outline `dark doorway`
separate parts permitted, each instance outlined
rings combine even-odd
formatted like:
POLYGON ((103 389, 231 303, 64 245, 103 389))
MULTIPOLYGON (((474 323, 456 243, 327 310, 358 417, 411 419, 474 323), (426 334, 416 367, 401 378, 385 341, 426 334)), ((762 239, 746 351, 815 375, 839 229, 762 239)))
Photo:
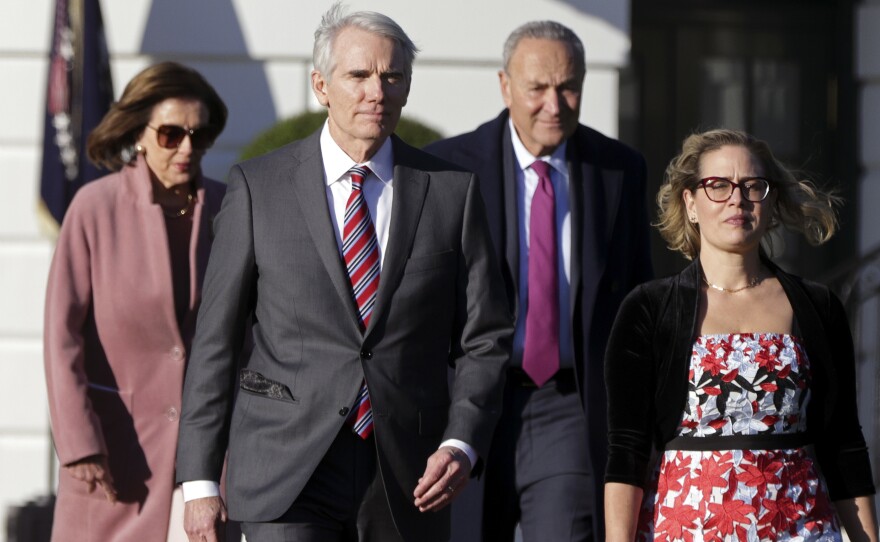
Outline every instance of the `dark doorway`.
MULTIPOLYGON (((775 258, 784 268, 814 279, 855 254, 857 227, 853 202, 857 179, 855 97, 853 78, 852 1, 752 1, 732 2, 720 0, 632 0, 632 69, 621 77, 621 138, 642 151, 648 162, 649 207, 653 219, 656 215, 653 197, 662 181, 665 166, 677 151, 683 138, 692 132, 718 127, 742 129, 766 140, 781 160, 821 186, 835 186, 847 202, 841 212, 841 232, 822 248, 810 247, 800 236, 784 235, 784 253, 775 258)), ((653 233, 652 248, 657 276, 673 273, 687 264, 683 258, 668 251, 657 233, 653 233)))

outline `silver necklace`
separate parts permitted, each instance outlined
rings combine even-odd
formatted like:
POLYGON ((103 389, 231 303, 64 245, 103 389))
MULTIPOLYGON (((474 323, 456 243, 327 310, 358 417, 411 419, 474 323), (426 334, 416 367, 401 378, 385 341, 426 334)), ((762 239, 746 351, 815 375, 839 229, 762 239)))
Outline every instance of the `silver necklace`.
POLYGON ((761 283, 762 279, 758 276, 754 277, 749 280, 748 284, 739 288, 727 288, 716 285, 710 282, 704 273, 702 273, 703 280, 707 286, 719 291, 729 294, 734 294, 754 287, 761 283))

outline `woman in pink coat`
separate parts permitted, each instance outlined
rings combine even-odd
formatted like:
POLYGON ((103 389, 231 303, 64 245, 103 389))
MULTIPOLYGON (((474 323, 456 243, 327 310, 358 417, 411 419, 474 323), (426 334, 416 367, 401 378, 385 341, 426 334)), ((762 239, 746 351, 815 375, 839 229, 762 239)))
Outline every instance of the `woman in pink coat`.
POLYGON ((182 384, 212 238, 211 226, 226 187, 201 175, 201 159, 225 125, 228 110, 218 94, 197 71, 169 61, 147 68, 132 80, 88 140, 88 156, 95 163, 118 171, 84 186, 75 196, 63 222, 49 276, 45 315, 44 356, 53 433, 61 470, 53 530, 53 541, 163 541, 184 537, 182 515, 173 504, 175 457, 182 384))

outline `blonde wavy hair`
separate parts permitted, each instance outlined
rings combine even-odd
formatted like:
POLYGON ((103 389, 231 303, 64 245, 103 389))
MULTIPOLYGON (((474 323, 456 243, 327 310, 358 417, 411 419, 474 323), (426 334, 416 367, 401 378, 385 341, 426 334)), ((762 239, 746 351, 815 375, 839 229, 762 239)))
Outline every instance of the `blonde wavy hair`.
POLYGON ((681 152, 667 165, 664 180, 655 199, 659 208, 658 221, 654 224, 670 249, 682 253, 689 261, 698 256, 700 249, 700 234, 698 226, 688 220, 683 195, 684 190, 696 191, 699 187, 701 158, 704 154, 728 145, 746 147, 763 166, 765 176, 770 182, 771 192, 775 192, 776 196, 770 225, 761 243, 772 253, 767 234, 780 224, 793 231, 803 234, 810 244, 819 245, 831 238, 838 228, 836 208, 842 204, 842 199, 830 191, 824 191, 808 180, 798 180, 793 172, 774 157, 767 143, 740 130, 717 129, 690 135, 683 142, 681 152))

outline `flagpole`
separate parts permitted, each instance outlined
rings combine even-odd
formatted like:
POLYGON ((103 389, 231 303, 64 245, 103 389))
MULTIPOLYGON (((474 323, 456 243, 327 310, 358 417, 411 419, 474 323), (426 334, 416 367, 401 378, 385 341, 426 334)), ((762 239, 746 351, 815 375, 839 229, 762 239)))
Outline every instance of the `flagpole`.
MULTIPOLYGON (((75 193, 81 186, 105 173, 89 163, 85 156, 86 140, 89 133, 101 120, 112 102, 113 94, 107 49, 99 0, 56 0, 47 80, 40 195, 37 213, 44 230, 52 237, 56 236, 66 210, 75 193)), ((57 463, 50 426, 48 438, 49 491, 54 492, 57 482, 57 463)))
POLYGON ((100 121, 108 109, 113 99, 112 83, 110 79, 109 56, 107 49, 99 0, 56 0, 56 4, 47 85, 40 194, 41 200, 37 210, 46 231, 55 235, 67 208, 75 193, 82 185, 106 173, 88 162, 85 154, 86 140, 89 133, 100 121))

